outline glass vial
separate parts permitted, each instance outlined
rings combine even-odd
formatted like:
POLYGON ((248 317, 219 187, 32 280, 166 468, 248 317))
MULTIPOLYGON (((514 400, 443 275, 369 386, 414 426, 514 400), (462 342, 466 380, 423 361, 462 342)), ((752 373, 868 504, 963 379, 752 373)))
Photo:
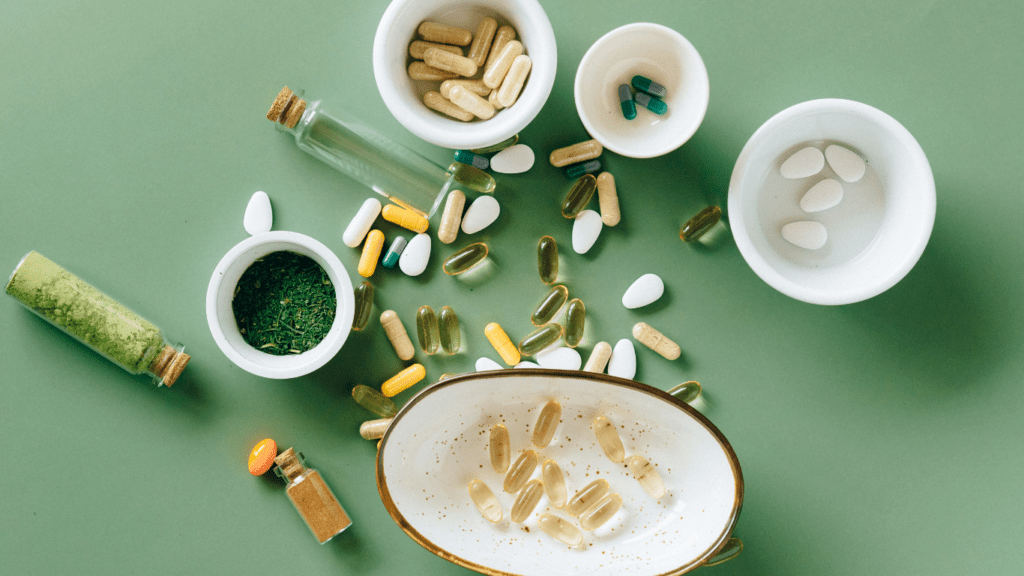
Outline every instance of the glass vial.
POLYGON ((27 308, 132 374, 149 374, 157 385, 172 386, 191 359, 181 344, 172 344, 165 339, 160 329, 125 306, 37 252, 31 251, 18 263, 6 286, 6 292, 27 308))
POLYGON ((319 543, 326 543, 351 525, 351 521, 335 496, 318 471, 306 467, 303 455, 295 452, 293 448, 289 448, 275 458, 275 473, 288 482, 286 492, 297 510, 319 543))
POLYGON ((286 86, 278 95, 266 117, 277 123, 278 129, 293 134, 298 147, 396 203, 430 217, 437 209, 453 182, 458 182, 479 192, 492 193, 496 184, 492 176, 474 167, 457 162, 452 163, 447 170, 430 160, 360 123, 354 118, 336 111, 326 112, 320 100, 308 103, 301 98, 303 92, 294 93, 286 86))

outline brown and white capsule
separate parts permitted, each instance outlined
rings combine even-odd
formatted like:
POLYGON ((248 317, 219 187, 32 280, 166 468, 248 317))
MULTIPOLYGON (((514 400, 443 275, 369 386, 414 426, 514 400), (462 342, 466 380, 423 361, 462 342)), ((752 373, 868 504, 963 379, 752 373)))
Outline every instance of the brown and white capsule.
POLYGON ((580 515, 580 525, 584 530, 591 531, 603 525, 615 515, 621 507, 622 501, 621 497, 617 494, 607 494, 590 509, 580 515))
POLYGON ((544 405, 539 414, 532 433, 532 443, 539 448, 544 448, 549 444, 559 423, 561 415, 561 406, 557 401, 551 400, 544 405))
POLYGON ((468 30, 452 26, 429 21, 425 21, 419 25, 417 30, 420 36, 425 40, 438 43, 460 46, 468 46, 472 41, 472 33, 468 30))
POLYGON ((449 193, 442 216, 437 235, 439 241, 445 244, 451 244, 457 237, 461 223, 466 198, 464 193, 459 190, 455 190, 449 193))
POLYGON ((515 58, 523 54, 523 46, 519 41, 511 40, 505 44, 501 51, 494 61, 489 64, 484 73, 483 78, 485 85, 493 89, 500 86, 512 64, 515 58))
POLYGON ((511 466, 504 480, 503 487, 504 491, 511 494, 519 492, 527 482, 536 469, 538 462, 538 457, 536 453, 531 450, 525 450, 511 466))
POLYGON ((437 48, 461 56, 465 56, 461 47, 419 40, 410 43, 409 52, 410 56, 414 59, 423 60, 425 51, 429 48, 437 48))
POLYGON ((486 86, 481 79, 450 79, 441 83, 439 91, 442 96, 449 99, 451 86, 460 85, 477 94, 484 97, 490 95, 491 89, 486 86))
POLYGON ((622 462, 625 455, 623 445, 615 427, 606 417, 602 416, 595 419, 592 423, 592 428, 599 444, 606 455, 613 463, 618 463, 622 462))
POLYGON ((666 489, 663 481, 655 468, 646 458, 636 455, 631 455, 625 459, 625 462, 634 476, 646 493, 656 499, 658 499, 665 495, 666 489))
POLYGON ((491 428, 489 438, 489 454, 491 465, 494 471, 498 473, 504 473, 508 471, 510 463, 510 436, 506 427, 501 424, 496 424, 491 428))
POLYGON ((664 357, 669 360, 676 360, 681 354, 680 346, 660 332, 644 322, 639 322, 633 326, 632 333, 635 339, 664 357))
POLYGON ((478 66, 474 61, 464 56, 455 54, 436 48, 428 48, 424 53, 424 62, 429 66, 442 70, 455 73, 461 76, 467 77, 472 76, 477 72, 478 66))
POLYGON ((408 68, 408 77, 413 80, 434 81, 441 81, 449 79, 458 78, 459 74, 435 68, 421 61, 413 61, 408 68))
POLYGON ((497 523, 501 520, 503 515, 500 503, 491 489, 483 482, 477 479, 473 479, 468 486, 468 490, 471 498, 485 519, 493 523, 497 523))
POLYGON ((554 515, 544 514, 539 517, 538 522, 538 527, 544 532, 553 538, 566 545, 572 547, 580 546, 583 542, 583 533, 570 522, 564 519, 554 515))
POLYGON ((608 172, 602 172, 597 178, 597 189, 599 204, 599 208, 602 221, 605 226, 614 226, 620 222, 620 211, 615 180, 613 175, 608 172))
POLYGON ((529 481, 522 489, 519 493, 511 509, 510 517, 513 522, 520 523, 526 520, 536 507, 544 493, 544 489, 541 480, 534 479, 529 481))
POLYGON ((507 108, 513 105, 518 97, 522 89, 532 67, 532 61, 530 57, 524 54, 516 57, 505 76, 497 92, 497 100, 503 107, 507 108))
POLYGON ((386 418, 382 419, 372 420, 363 422, 360 427, 360 433, 361 437, 367 440, 379 439, 383 437, 393 418, 386 418))
POLYGON ((470 121, 474 118, 473 114, 457 106, 450 101, 437 91, 428 91, 423 98, 424 103, 427 107, 446 115, 464 122, 470 121))
POLYGON ((503 25, 497 29, 484 66, 485 72, 497 58, 506 44, 510 41, 516 39, 516 32, 511 26, 503 25))
POLYGON ((396 312, 392 310, 386 310, 381 314, 380 321, 396 353, 401 360, 411 360, 414 354, 415 349, 407 332, 396 312))
POLYGON ((564 475, 559 465, 554 460, 546 459, 541 467, 541 477, 544 487, 545 492, 552 506, 559 508, 563 507, 567 501, 567 490, 564 479, 564 475))
POLYGON ((475 116, 484 120, 489 119, 494 116, 495 111, 494 107, 485 99, 461 86, 456 85, 451 88, 449 92, 451 102, 457 106, 471 113, 475 116))
POLYGON ((486 60, 497 30, 497 22, 494 18, 486 17, 480 21, 477 27, 467 55, 478 67, 483 66, 486 60))
POLYGON ((606 480, 602 479, 598 479, 593 481, 577 492, 566 504, 565 511, 572 516, 579 516, 587 511, 609 492, 610 486, 606 480))
POLYGON ((595 345, 587 362, 583 369, 585 372, 603 373, 612 354, 612 346, 607 342, 602 341, 595 345))
POLYGON ((586 161, 599 157, 603 151, 603 146, 595 139, 589 140, 554 150, 550 155, 549 160, 552 166, 557 167, 563 167, 568 165, 586 161))

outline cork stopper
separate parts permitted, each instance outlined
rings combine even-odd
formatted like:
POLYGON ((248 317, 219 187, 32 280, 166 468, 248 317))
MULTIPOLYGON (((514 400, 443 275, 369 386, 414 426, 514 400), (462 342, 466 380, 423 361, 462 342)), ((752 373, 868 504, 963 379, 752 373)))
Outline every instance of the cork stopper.
POLYGON ((267 119, 284 125, 289 128, 294 128, 304 112, 306 107, 306 102, 302 99, 297 97, 286 85, 277 96, 267 114, 267 119))
POLYGON ((289 448, 277 456, 274 461, 281 469, 282 474, 291 482, 298 476, 304 472, 305 468, 299 459, 293 448, 289 448))
POLYGON ((183 352, 176 349, 170 345, 166 345, 161 352, 153 361, 149 367, 149 371, 158 377, 162 379, 162 384, 170 387, 175 382, 187 365, 191 357, 183 352))

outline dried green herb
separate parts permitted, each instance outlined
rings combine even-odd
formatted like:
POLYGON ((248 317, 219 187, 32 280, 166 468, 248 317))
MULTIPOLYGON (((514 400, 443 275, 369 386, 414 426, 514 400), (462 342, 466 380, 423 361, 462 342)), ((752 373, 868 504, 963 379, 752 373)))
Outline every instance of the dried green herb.
POLYGON ((336 291, 325 270, 309 257, 289 251, 277 251, 256 260, 242 275, 237 283, 232 305, 237 325, 244 340, 253 347, 269 354, 278 355, 298 354, 311 349, 321 342, 330 330, 334 321, 337 304, 336 291))

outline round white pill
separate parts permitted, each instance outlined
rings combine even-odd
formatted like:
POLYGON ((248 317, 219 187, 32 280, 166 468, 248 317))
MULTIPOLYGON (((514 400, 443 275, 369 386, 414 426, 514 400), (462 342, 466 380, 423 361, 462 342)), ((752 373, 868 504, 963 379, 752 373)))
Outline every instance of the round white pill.
POLYGON ((664 292, 664 284, 662 279, 657 274, 649 273, 641 276, 627 289, 622 298, 622 302, 625 307, 629 309, 634 309, 642 307, 652 303, 660 298, 664 292))
POLYGON ((841 183, 834 179, 829 178, 821 181, 810 188, 804 195, 800 201, 800 206, 803 211, 810 213, 822 211, 836 206, 843 198, 843 189, 841 183))
POLYGON ((524 144, 517 144, 499 152, 490 159, 490 168, 496 172, 510 174, 515 174, 527 171, 532 167, 535 161, 535 155, 532 149, 528 146, 524 144))
POLYGON ((369 198, 363 204, 352 219, 343 234, 343 241, 346 246, 353 248, 358 247, 369 231, 382 209, 381 202, 375 198, 369 198))
POLYGON ((244 214, 243 223, 244 228, 249 235, 254 235, 266 233, 270 231, 272 227, 272 208, 268 195, 262 191, 257 191, 252 196, 249 201, 244 214))
POLYGON ((540 368, 540 365, 533 362, 527 361, 522 361, 513 367, 515 368, 540 368))
POLYGON ((491 196, 486 195, 482 195, 475 200, 468 208, 463 217, 461 227, 462 231, 467 234, 472 234, 481 231, 494 222, 498 217, 500 213, 500 206, 497 200, 491 196))
POLYGON ((406 275, 413 276, 417 276, 422 273, 425 269, 429 260, 431 247, 431 237, 425 233, 420 233, 415 236, 408 242, 399 259, 399 267, 406 275))
POLYGON ((505 369, 495 361, 489 358, 485 357, 480 357, 475 364, 475 368, 477 372, 485 371, 500 370, 505 369))
POLYGON ((582 365, 582 358, 579 352, 572 348, 564 347, 555 347, 538 353, 535 357, 538 363, 541 367, 566 370, 579 370, 582 365))
POLYGON ((866 162, 857 154, 845 147, 833 144, 826 147, 824 154, 830 166, 840 178, 847 182, 855 182, 861 179, 866 171, 866 162))
POLYGON ((627 339, 620 339, 613 348, 612 354, 607 366, 607 374, 626 379, 634 379, 636 372, 636 354, 634 346, 631 340, 627 339))
POLYGON ((572 243, 574 251, 579 254, 584 254, 593 246, 599 236, 603 226, 600 214, 592 210, 584 210, 577 215, 574 222, 572 234, 572 243))
POLYGON ((782 229, 782 237, 792 244, 805 249, 814 250, 821 248, 827 241, 827 231, 821 223, 812 221, 797 221, 785 225, 782 229))
POLYGON ((813 147, 806 147, 795 153, 791 156, 781 165, 780 170, 782 176, 788 179, 795 179, 809 177, 821 171, 824 166, 825 158, 821 151, 813 147))

